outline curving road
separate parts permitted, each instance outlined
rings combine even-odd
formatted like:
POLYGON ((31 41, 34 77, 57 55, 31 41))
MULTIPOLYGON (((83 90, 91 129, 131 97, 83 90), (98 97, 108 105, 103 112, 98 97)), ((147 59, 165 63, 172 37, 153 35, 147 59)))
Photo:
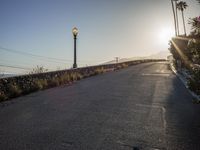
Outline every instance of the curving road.
POLYGON ((147 63, 134 66, 115 72, 111 72, 78 81, 72 85, 55 88, 35 93, 22 97, 13 100, 0 105, 0 149, 3 150, 200 150, 200 105, 196 105, 192 103, 192 98, 181 82, 170 70, 166 62, 159 63, 147 63))

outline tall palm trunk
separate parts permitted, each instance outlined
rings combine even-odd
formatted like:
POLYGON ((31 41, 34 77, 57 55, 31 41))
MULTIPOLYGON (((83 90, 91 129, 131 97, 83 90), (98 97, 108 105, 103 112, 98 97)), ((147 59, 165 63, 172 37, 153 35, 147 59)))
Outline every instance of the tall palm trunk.
POLYGON ((172 7, 174 19, 174 24, 175 30, 175 34, 177 37, 177 31, 176 18, 174 7, 173 0, 171 0, 172 7))
POLYGON ((179 35, 179 24, 178 13, 177 9, 178 11, 177 5, 177 1, 175 2, 176 14, 176 21, 177 31, 177 35, 179 35))
POLYGON ((185 22, 184 15, 183 11, 181 11, 182 13, 182 17, 184 29, 184 33, 186 37, 186 29, 185 22))

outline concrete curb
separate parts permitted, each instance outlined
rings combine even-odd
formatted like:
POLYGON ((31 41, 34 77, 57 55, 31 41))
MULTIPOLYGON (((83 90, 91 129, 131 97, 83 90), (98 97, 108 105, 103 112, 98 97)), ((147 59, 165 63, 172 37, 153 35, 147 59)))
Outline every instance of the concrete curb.
POLYGON ((181 81, 188 90, 189 92, 197 103, 200 103, 200 96, 199 96, 189 89, 188 84, 187 86, 187 81, 186 77, 185 77, 179 73, 178 72, 175 68, 172 63, 170 63, 170 67, 173 72, 181 81))

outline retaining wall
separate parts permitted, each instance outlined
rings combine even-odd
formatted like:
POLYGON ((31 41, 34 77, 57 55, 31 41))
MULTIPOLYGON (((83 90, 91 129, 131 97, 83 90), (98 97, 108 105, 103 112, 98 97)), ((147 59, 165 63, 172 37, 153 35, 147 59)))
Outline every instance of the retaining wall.
POLYGON ((99 74, 104 72, 117 70, 123 68, 133 65, 134 65, 147 62, 164 61, 162 60, 157 60, 148 59, 144 60, 139 60, 126 62, 115 64, 102 65, 86 67, 74 69, 65 70, 36 74, 32 74, 13 77, 4 78, 0 79, 0 101, 2 101, 10 99, 14 97, 19 97, 17 96, 23 95, 36 91, 65 84, 87 77, 99 74))

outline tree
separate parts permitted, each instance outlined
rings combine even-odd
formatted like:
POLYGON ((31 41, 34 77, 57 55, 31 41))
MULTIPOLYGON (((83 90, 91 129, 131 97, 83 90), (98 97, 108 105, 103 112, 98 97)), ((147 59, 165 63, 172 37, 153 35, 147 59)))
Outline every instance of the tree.
POLYGON ((175 2, 175 6, 176 12, 175 10, 176 20, 176 25, 177 27, 176 26, 177 30, 177 35, 179 35, 179 22, 178 13, 177 2, 180 0, 174 0, 175 2))
POLYGON ((182 14, 182 19, 183 21, 184 33, 186 37, 186 31, 185 22, 184 15, 184 11, 188 6, 186 2, 181 1, 177 3, 177 7, 179 11, 180 10, 182 14))
POLYGON ((200 37, 200 16, 198 17, 193 18, 191 19, 190 17, 189 24, 191 24, 192 28, 192 33, 196 36, 200 37))
POLYGON ((171 0, 172 8, 174 18, 174 22, 175 32, 176 37, 177 35, 177 30, 176 17, 174 5, 173 0, 171 0))

